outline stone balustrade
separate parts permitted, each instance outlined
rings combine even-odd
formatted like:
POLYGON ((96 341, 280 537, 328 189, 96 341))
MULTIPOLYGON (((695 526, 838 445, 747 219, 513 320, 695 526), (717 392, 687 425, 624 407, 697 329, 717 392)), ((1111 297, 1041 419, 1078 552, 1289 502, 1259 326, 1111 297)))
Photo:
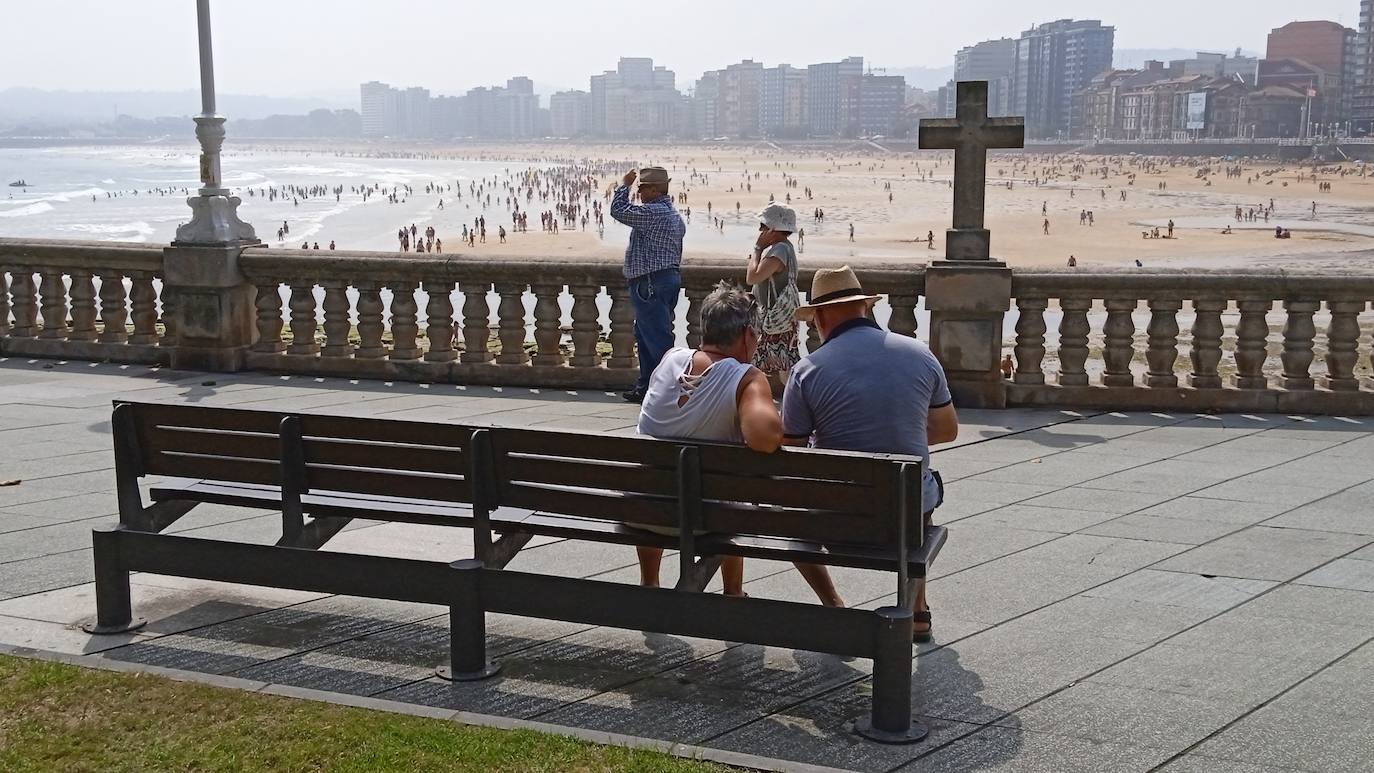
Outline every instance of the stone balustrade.
POLYGON ((1374 393, 1356 372, 1374 290, 1374 272, 1153 269, 1078 269, 1070 270, 1015 270, 1012 283, 1016 312, 1014 354, 1016 366, 1007 402, 1016 405, 1367 414, 1374 411, 1374 393))
POLYGON ((54 357, 142 364, 167 364, 176 341, 175 317, 171 295, 162 291, 162 247, 120 243, 86 243, 55 240, 5 240, 0 240, 0 355, 54 357))
MULTIPOLYGON (((1374 393, 1362 363, 1374 370, 1370 331, 1374 324, 1374 272, 1299 273, 1291 271, 1079 268, 1072 270, 1014 269, 1004 343, 1015 362, 1015 375, 1005 383, 1008 405, 1374 414, 1374 393)), ((620 389, 632 384, 637 372, 633 333, 634 311, 618 262, 598 259, 483 258, 249 248, 236 259, 246 299, 244 325, 252 334, 241 367, 278 373, 575 389, 620 389)), ((0 354, 168 365, 177 346, 177 292, 190 303, 198 289, 163 288, 164 248, 133 244, 0 239, 0 354)), ((859 270, 865 289, 883 296, 876 317, 895 332, 913 336, 925 314, 926 267, 894 261, 859 270)), ((742 280, 743 260, 689 259, 684 266, 678 332, 689 345, 700 344, 700 304, 719 279, 742 280)), ((801 288, 809 287, 813 270, 828 264, 811 262, 799 277, 801 288)), ((215 326, 202 315, 192 317, 198 331, 215 326)), ((807 350, 819 345, 814 329, 805 331, 807 350)))

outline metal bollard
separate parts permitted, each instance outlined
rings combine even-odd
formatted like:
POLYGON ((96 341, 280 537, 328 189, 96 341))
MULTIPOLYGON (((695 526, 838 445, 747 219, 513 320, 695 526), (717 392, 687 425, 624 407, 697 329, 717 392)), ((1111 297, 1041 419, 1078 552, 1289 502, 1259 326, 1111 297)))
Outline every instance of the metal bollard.
POLYGON ((142 628, 148 622, 142 618, 134 618, 132 612, 129 573, 121 561, 119 539, 123 526, 104 526, 92 530, 97 617, 95 622, 82 624, 83 631, 95 635, 104 635, 124 633, 142 628))
POLYGON ((927 736, 929 730, 922 723, 914 721, 911 714, 911 690, 913 669, 912 636, 912 611, 903 607, 883 607, 874 612, 879 618, 875 633, 875 651, 872 681, 873 693, 871 714, 856 721, 853 731, 867 739, 888 744, 906 744, 918 742, 927 736))
POLYGON ((454 597, 450 605, 450 634, 451 638, 450 665, 436 670, 438 677, 451 681, 477 681, 495 676, 500 670, 500 664, 487 659, 485 645, 485 611, 481 603, 480 580, 485 565, 478 559, 464 559, 449 564, 456 572, 457 579, 454 597))

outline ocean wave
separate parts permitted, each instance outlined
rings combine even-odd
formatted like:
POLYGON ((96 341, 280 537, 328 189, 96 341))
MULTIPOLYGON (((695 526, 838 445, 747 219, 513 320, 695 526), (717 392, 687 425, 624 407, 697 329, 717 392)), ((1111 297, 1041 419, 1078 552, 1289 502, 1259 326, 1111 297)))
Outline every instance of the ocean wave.
POLYGON ((135 221, 121 224, 76 224, 61 226, 56 229, 65 232, 73 232, 98 236, 103 241, 126 241, 143 242, 156 231, 145 221, 135 221))
POLYGON ((29 205, 47 202, 53 202, 64 203, 76 199, 88 198, 92 196, 101 196, 105 193, 105 189, 97 187, 92 187, 73 191, 65 191, 44 196, 31 197, 4 201, 0 201, 0 204, 13 205, 29 205))
POLYGON ((25 206, 21 206, 15 209, 7 210, 0 210, 0 217, 9 218, 30 216, 52 211, 54 207, 45 201, 36 201, 25 206))

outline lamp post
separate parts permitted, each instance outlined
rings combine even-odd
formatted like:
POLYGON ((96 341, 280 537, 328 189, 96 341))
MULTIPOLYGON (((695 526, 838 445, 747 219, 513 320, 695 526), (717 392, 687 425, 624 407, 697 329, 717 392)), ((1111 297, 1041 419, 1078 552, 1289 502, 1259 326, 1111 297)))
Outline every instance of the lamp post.
POLYGON ((186 200, 192 211, 192 220, 178 227, 173 245, 243 245, 260 243, 252 227, 238 218, 237 209, 241 201, 222 186, 220 151, 225 137, 224 124, 225 118, 216 114, 216 108, 209 0, 197 0, 198 36, 202 110, 194 119, 196 126, 195 134, 201 148, 199 163, 199 178, 202 185, 197 195, 186 200))

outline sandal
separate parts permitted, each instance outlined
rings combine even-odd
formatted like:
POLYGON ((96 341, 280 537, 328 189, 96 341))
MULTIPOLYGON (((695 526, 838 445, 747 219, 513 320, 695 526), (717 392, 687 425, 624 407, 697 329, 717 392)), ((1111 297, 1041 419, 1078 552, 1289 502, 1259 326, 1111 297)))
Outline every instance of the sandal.
POLYGON ((923 631, 913 629, 913 642, 919 644, 930 643, 933 639, 932 613, 928 610, 915 611, 913 614, 913 625, 924 623, 930 627, 923 631))

